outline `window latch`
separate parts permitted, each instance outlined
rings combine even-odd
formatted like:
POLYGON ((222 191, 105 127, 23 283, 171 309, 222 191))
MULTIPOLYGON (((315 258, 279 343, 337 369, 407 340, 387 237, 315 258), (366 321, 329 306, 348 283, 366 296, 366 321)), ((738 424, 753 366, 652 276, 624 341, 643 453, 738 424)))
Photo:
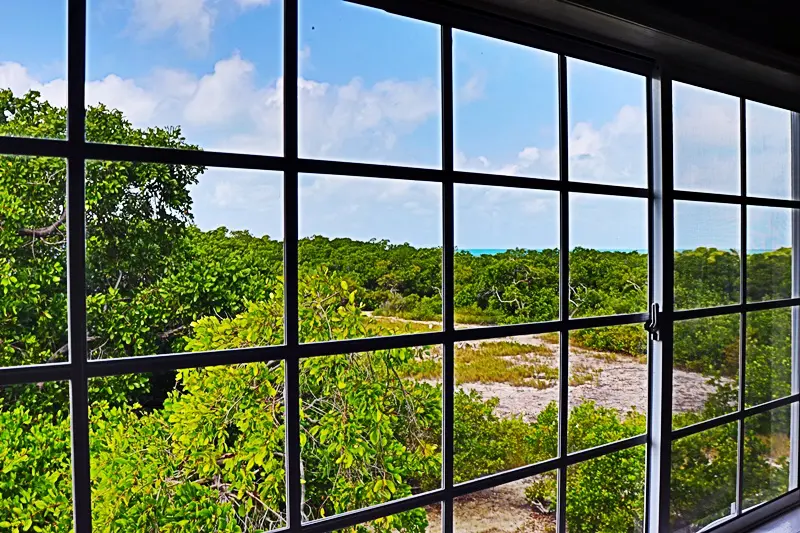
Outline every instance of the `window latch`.
POLYGON ((653 303, 651 306, 650 319, 644 323, 644 327, 649 333, 652 340, 656 341, 660 341, 660 326, 659 321, 660 309, 658 303, 653 303))

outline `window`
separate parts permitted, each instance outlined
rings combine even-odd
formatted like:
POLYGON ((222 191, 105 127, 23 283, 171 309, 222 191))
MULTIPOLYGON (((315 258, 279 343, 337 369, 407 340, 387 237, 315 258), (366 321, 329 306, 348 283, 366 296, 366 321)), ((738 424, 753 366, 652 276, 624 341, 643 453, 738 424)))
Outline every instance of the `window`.
POLYGON ((588 533, 708 531, 797 502, 799 286, 797 263, 800 175, 793 170, 795 113, 701 87, 703 79, 671 80, 655 63, 583 42, 546 38, 502 21, 453 27, 346 2, 222 0, 179 9, 160 1, 71 0, 0 7, 0 50, 0 309, 0 528, 24 530, 384 532, 525 531, 588 533), (48 34, 38 47, 23 40, 29 27, 48 34), (66 27, 67 68, 58 56, 66 27))

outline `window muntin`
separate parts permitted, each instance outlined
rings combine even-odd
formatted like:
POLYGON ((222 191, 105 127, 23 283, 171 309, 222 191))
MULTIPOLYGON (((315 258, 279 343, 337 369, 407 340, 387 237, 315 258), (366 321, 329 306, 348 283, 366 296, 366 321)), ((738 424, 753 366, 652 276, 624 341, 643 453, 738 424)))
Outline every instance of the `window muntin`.
MULTIPOLYGON (((88 445, 82 435, 88 432, 89 419, 86 413, 87 374, 94 380, 102 377, 122 375, 132 371, 154 369, 171 370, 212 364, 238 365, 268 360, 285 361, 286 394, 289 401, 284 407, 288 416, 285 421, 288 430, 287 455, 288 514, 294 528, 326 529, 324 525, 302 524, 302 478, 300 411, 300 386, 298 358, 334 357, 341 352, 366 353, 388 349, 402 349, 415 342, 404 337, 383 339, 353 339, 335 344, 299 345, 295 325, 298 321, 296 296, 292 289, 286 297, 284 321, 290 326, 286 331, 286 346, 227 351, 204 355, 180 354, 140 358, 134 363, 130 360, 85 361, 82 357, 43 368, 0 370, 0 379, 3 383, 36 382, 47 384, 59 379, 71 379, 74 393, 71 402, 73 414, 76 470, 75 483, 77 497, 75 501, 79 530, 89 523, 89 510, 86 496, 90 490, 88 459, 83 452, 88 445)), ((170 150, 166 151, 84 144, 82 134, 66 142, 49 145, 26 141, 21 144, 0 141, 0 151, 22 151, 26 154, 62 150, 70 155, 71 170, 79 175, 83 149, 92 154, 91 160, 142 160, 148 164, 168 164, 204 166, 211 162, 220 167, 256 167, 267 170, 284 172, 284 202, 287 208, 283 215, 285 239, 284 244, 288 267, 284 271, 286 285, 294 289, 298 283, 297 272, 291 265, 297 265, 297 174, 301 172, 331 172, 335 174, 407 180, 415 170, 376 166, 366 167, 349 163, 299 160, 295 157, 293 141, 288 138, 286 158, 241 157, 234 154, 204 153, 187 151, 179 155, 170 150)), ((455 494, 467 494, 481 489, 555 469, 567 492, 556 498, 555 506, 566 521, 570 498, 567 483, 568 471, 621 451, 629 451, 646 442, 646 436, 636 436, 612 445, 568 454, 567 409, 559 409, 558 454, 541 464, 527 465, 496 478, 491 477, 466 482, 457 488, 453 486, 450 474, 452 467, 450 424, 452 415, 447 405, 453 397, 445 391, 442 404, 443 434, 442 454, 443 474, 442 487, 427 493, 415 493, 407 503, 393 504, 392 509, 409 509, 422 502, 429 503, 445 499, 443 522, 448 523, 448 507, 455 494)), ((456 342, 482 340, 501 337, 508 333, 562 334, 560 343, 567 344, 567 332, 599 326, 620 326, 640 323, 645 315, 639 314, 604 317, 569 318, 566 287, 562 278, 561 292, 564 297, 559 301, 562 321, 466 331, 425 332, 416 342, 420 344, 442 345, 442 383, 447 392, 453 380, 452 365, 456 342)), ((558 116, 562 165, 558 168, 562 181, 548 185, 540 181, 526 185, 510 176, 494 177, 504 185, 524 189, 545 189, 559 192, 560 222, 559 249, 570 250, 570 236, 563 231, 569 227, 569 194, 602 193, 609 196, 628 196, 643 197, 649 192, 644 189, 635 191, 596 184, 579 183, 569 179, 567 158, 570 140, 566 112, 558 116)), ((71 220, 68 230, 72 244, 70 254, 71 327, 78 332, 86 318, 85 311, 81 310, 83 261, 80 247, 74 238, 83 236, 78 221, 83 211, 83 201, 73 202, 67 218, 71 220)), ((443 243, 453 243, 453 225, 452 182, 461 180, 470 184, 487 186, 497 184, 476 177, 425 170, 420 172, 419 179, 442 184, 443 243)), ((700 426, 680 428, 674 436, 676 443, 704 431, 711 431, 733 420, 741 421, 755 412, 740 405, 737 412, 702 422, 700 426)), ((743 313, 767 309, 748 302, 738 302, 719 309, 699 308, 677 313, 676 318, 682 320, 715 316, 719 314, 743 313)), ((71 66, 82 60, 81 45, 75 46, 74 42, 85 42, 81 35, 80 17, 71 17, 70 23, 73 30, 70 41, 72 53, 71 66)), ((330 528, 348 527, 375 515, 372 509, 365 514, 359 513, 331 519, 330 528)), ((721 198, 696 195, 690 190, 677 192, 682 201, 715 203, 722 201, 733 204, 741 203, 728 197, 721 198)), ((444 322, 449 324, 452 318, 447 300, 452 293, 452 273, 443 272, 444 322)), ((569 354, 563 350, 559 353, 562 384, 558 399, 562 406, 567 405, 569 395, 564 385, 569 354)), ((566 57, 561 55, 558 62, 561 103, 566 102, 566 89, 569 83, 566 57)), ((452 74, 451 54, 445 51, 442 55, 442 80, 450 79, 452 74)), ((287 110, 294 112, 297 96, 290 86, 282 93, 287 110)), ((455 159, 446 145, 442 150, 442 168, 452 168, 455 159)), ((453 123, 447 117, 442 126, 442 137, 446 144, 452 137, 453 123)), ((297 46, 290 46, 283 51, 290 65, 301 55, 297 46)), ((77 353, 84 351, 82 337, 73 335, 71 343, 77 353)), ((566 279, 568 271, 566 257, 562 254, 558 276, 566 279)), ((71 179, 70 194, 72 199, 80 199, 83 193, 71 179)), ((759 199, 758 205, 787 208, 795 204, 765 202, 759 199)), ((295 117, 291 117, 282 124, 289 133, 296 129, 295 117)), ((739 275, 740 294, 746 294, 747 275, 739 275)), ((296 11, 288 1, 287 21, 295 20, 296 11)), ((448 102, 452 87, 442 87, 443 101, 448 102)), ((450 246, 443 250, 444 265, 450 264, 450 246)), ((744 442, 743 426, 740 421, 737 437, 740 445, 744 442)), ((82 125, 79 119, 70 122, 73 132, 78 132, 82 125)), ((290 28, 286 36, 297 45, 294 29, 290 28)), ((740 228, 741 250, 749 250, 740 228)), ((795 397, 791 396, 780 400, 784 406, 795 397)), ((741 350, 740 361, 745 362, 747 350, 741 350)), ((740 373, 739 382, 746 381, 746 373, 740 373)), ((451 113, 446 108, 442 116, 449 117, 451 113)), ((659 272, 659 265, 653 265, 654 272, 659 272)), ((780 302, 769 306, 785 307, 780 302)), ((740 110, 747 104, 740 100, 740 110)), ((739 392, 748 388, 740 385, 739 392)), ((738 154, 746 153, 741 147, 738 154)), ((71 71, 81 71, 76 66, 71 71)), ((746 197, 741 204, 748 204, 746 197)), ((744 468, 740 462, 736 468, 744 468)))

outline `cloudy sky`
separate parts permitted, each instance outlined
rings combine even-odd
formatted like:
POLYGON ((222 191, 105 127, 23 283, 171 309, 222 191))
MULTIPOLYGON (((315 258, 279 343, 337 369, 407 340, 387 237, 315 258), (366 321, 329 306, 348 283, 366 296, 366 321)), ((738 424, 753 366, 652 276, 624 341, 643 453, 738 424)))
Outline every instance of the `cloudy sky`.
MULTIPOLYGON (((89 0, 87 100, 121 109, 135 126, 181 126, 188 140, 207 149, 280 155, 282 151, 282 9, 281 0, 89 0)), ((305 157, 436 167, 441 166, 440 124, 439 28, 334 0, 300 0, 300 154, 305 157)), ((480 172, 551 178, 558 176, 556 66, 555 55, 459 32, 454 38, 456 168, 480 172)), ((571 59, 568 64, 570 177, 579 181, 646 186, 645 78, 571 59)), ((428 247, 441 244, 440 191, 436 185, 406 181, 320 176, 301 176, 301 234, 385 239, 428 247)), ((735 98, 685 86, 675 86, 676 187, 728 193, 739 193, 739 107, 735 98)), ((5 1, 0 9, 0 85, 21 94, 32 88, 56 105, 65 105, 65 2, 61 0, 5 1)), ((459 248, 554 247, 558 241, 558 197, 550 192, 462 186, 456 189, 456 240, 459 248)), ((195 220, 204 229, 224 226, 282 238, 280 174, 209 169, 193 191, 195 220)), ((638 250, 646 247, 646 204, 644 200, 575 195, 570 198, 570 238, 573 246, 638 250)), ((772 197, 789 197, 789 113, 757 104, 747 104, 749 193, 772 197)), ((738 247, 738 211, 733 208, 682 203, 676 207, 676 247, 738 247)), ((751 249, 764 249, 788 244, 788 213, 775 209, 752 210, 748 232, 751 249)))

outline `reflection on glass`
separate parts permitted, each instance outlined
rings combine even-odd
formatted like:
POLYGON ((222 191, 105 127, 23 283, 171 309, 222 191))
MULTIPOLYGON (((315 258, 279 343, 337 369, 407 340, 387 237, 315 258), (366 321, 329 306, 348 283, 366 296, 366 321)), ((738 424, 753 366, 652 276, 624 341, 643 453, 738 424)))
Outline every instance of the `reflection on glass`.
POLYGON ((558 127, 557 58, 556 54, 457 30, 453 35, 454 75, 455 169, 464 171, 558 179, 558 127))
POLYGON ((746 105, 747 179, 747 195, 755 196, 786 199, 791 198, 791 156, 790 152, 791 136, 791 112, 786 110, 754 102, 748 101, 746 105))
POLYGON ((671 531, 683 533, 695 533, 712 524, 723 521, 735 513, 736 509, 737 433, 737 422, 732 422, 673 442, 671 455, 672 461, 670 484, 670 513, 671 531))
POLYGON ((7 1, 0 3, 0 136, 60 138, 65 138, 67 96, 66 73, 66 52, 67 0, 29 0, 22 2, 7 1))
POLYGON ((675 308, 681 309, 704 308, 738 303, 740 299, 740 206, 686 201, 676 201, 675 206, 675 239, 674 278, 675 308))
POLYGON ((579 317, 611 315, 646 311, 648 298, 648 224, 646 199, 634 198, 625 198, 586 194, 570 194, 570 317, 579 317))
POLYGON ((0 156, 0 367, 61 362, 69 360, 67 325, 66 264, 66 160, 53 158, 0 156))
POLYGON ((299 152, 301 157, 437 168, 441 166, 440 28, 436 25, 345 2, 321 2, 317 0, 301 0, 299 18, 300 55, 298 96, 299 102, 299 152), (398 43, 413 43, 413 46, 398 46, 398 43))
POLYGON ((557 192, 483 186, 456 185, 455 190, 455 317, 458 328, 490 324, 536 322, 558 319, 559 204, 557 192))
POLYGON ((569 153, 569 180, 576 181, 647 187, 647 149, 646 79, 642 76, 574 59, 567 58, 568 98, 568 115, 570 122, 569 153))
POLYGON ((648 394, 647 334, 639 324, 577 330, 570 332, 569 352, 569 403, 568 450, 572 452, 595 447, 638 435, 646 432, 647 402, 648 394))
POLYGON ((673 427, 678 428, 716 417, 733 411, 737 409, 740 317, 737 313, 720 316, 680 321, 674 323, 673 365, 673 427))
POLYGON ((740 127, 739 98, 677 82, 673 82, 674 167, 674 185, 676 189, 733 194, 739 194, 741 189, 740 168, 740 127))
POLYGON ((644 529, 644 491, 646 446, 637 446, 570 466, 567 470, 567 489, 566 510, 567 530, 571 533, 612 532, 622 532, 641 533, 644 529))
POLYGON ((193 351, 203 351, 279 344, 283 342, 281 174, 266 172, 132 162, 90 161, 86 163, 87 193, 87 314, 90 360, 193 351))
POLYGON ((557 475, 552 471, 515 481, 454 499, 454 531, 460 533, 489 533, 522 531, 541 532, 555 532, 556 522, 557 475))
POLYGON ((748 508, 781 495, 789 489, 789 473, 791 405, 753 416, 745 420, 745 428, 743 484, 743 509, 748 508))
POLYGON ((787 396, 791 394, 792 347, 791 319, 792 308, 779 309, 751 312, 747 314, 746 375, 745 383, 746 391, 745 398, 747 407, 787 396))
POLYGON ((159 1, 111 2, 96 0, 88 2, 87 25, 88 29, 86 99, 88 109, 86 137, 89 141, 133 145, 278 155, 283 155, 282 122, 283 82, 282 49, 282 2, 196 2, 190 5, 159 1), (134 128, 160 127, 185 139, 179 143, 161 130, 138 132, 130 130, 134 128))
POLYGON ((93 523, 97 530, 113 530, 125 524, 138 524, 134 529, 159 530, 187 528, 193 531, 220 531, 231 530, 266 531, 286 526, 285 502, 283 362, 269 362, 181 370, 158 374, 137 374, 91 379, 90 384, 90 427, 93 523))
POLYGON ((304 475, 304 520, 313 520, 382 503, 438 488, 441 480, 441 431, 442 423, 441 346, 436 346, 311 358, 301 361, 301 457, 304 475))
POLYGON ((441 293, 441 186, 431 183, 400 180, 313 175, 302 175, 300 179, 299 201, 300 323, 301 342, 309 342, 435 331, 441 329, 442 298, 441 293))
POLYGON ((417 508, 380 518, 344 529, 334 530, 334 533, 389 533, 405 531, 436 533, 441 532, 441 504, 437 503, 424 507, 417 508))
POLYGON ((69 382, 49 382, 44 383, 17 385, 0 387, 0 486, 0 522, 4 523, 2 529, 8 531, 73 531, 72 501, 71 440, 69 406, 69 382))
POLYGON ((557 455, 557 445, 559 356, 558 333, 554 340, 549 336, 527 335, 503 339, 460 343, 455 347, 455 371, 456 391, 454 401, 454 481, 458 483, 550 459, 557 455))
POLYGON ((747 245, 748 249, 747 264, 747 296, 749 301, 772 300, 791 297, 791 261, 792 257, 791 240, 792 225, 790 209, 748 206, 747 245))

